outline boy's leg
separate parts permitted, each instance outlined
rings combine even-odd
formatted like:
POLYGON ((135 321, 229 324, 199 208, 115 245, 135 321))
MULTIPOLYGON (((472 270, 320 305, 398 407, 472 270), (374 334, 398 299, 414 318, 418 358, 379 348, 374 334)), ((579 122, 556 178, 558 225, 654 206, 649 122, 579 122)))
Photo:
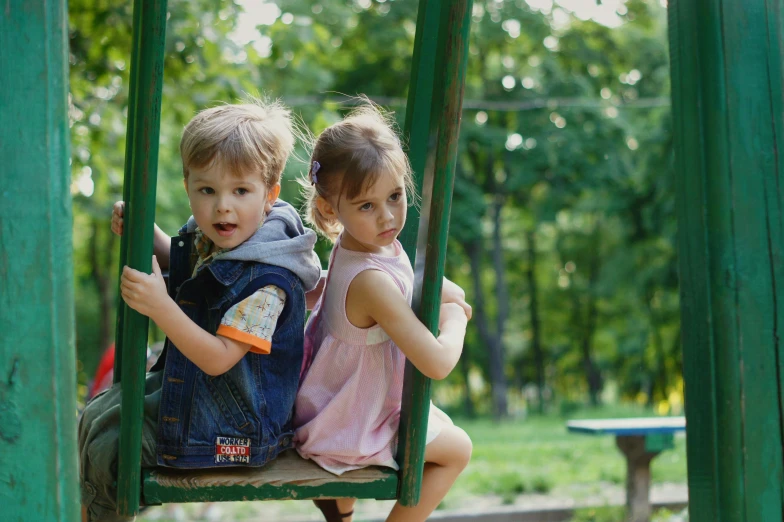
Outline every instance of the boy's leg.
POLYGON ((446 495, 454 482, 469 462, 473 445, 467 434, 460 428, 442 420, 436 415, 431 415, 429 422, 441 422, 440 431, 437 437, 425 447, 425 464, 419 504, 414 507, 403 507, 400 503, 396 503, 388 517, 386 522, 406 522, 425 521, 446 495))
POLYGON ((336 499, 314 499, 313 502, 318 507, 325 519, 325 522, 352 522, 353 518, 353 509, 357 499, 355 498, 338 498, 336 499))
MULTIPOLYGON (((82 511, 90 522, 126 521, 131 519, 117 515, 116 508, 117 459, 120 428, 121 386, 116 385, 94 398, 86 407, 79 423, 80 471, 82 511)), ((156 463, 156 447, 157 425, 163 371, 146 375, 142 437, 142 467, 154 467, 156 463)))

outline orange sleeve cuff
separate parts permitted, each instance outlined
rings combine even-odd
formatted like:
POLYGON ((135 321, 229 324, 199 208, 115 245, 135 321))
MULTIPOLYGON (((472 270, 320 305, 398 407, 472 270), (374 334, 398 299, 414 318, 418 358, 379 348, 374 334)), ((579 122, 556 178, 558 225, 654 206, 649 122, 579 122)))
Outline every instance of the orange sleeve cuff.
POLYGON ((229 326, 221 324, 217 330, 216 334, 233 340, 239 342, 251 345, 250 351, 254 353, 265 354, 269 354, 271 351, 271 342, 267 340, 229 326))

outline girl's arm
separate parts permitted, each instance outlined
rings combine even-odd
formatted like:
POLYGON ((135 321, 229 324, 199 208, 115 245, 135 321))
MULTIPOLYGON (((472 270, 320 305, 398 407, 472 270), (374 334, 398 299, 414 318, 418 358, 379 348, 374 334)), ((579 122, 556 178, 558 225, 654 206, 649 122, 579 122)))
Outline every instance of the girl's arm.
POLYGON ((419 321, 395 283, 387 274, 376 270, 366 270, 355 277, 350 286, 346 299, 347 318, 356 326, 366 329, 375 323, 379 324, 417 369, 431 379, 444 379, 456 365, 461 355, 468 318, 463 307, 455 303, 443 303, 440 309, 439 334, 437 338, 419 321))
MULTIPOLYGON (((160 266, 164 270, 168 269, 170 257, 171 238, 155 224, 154 227, 153 252, 157 258, 160 266)), ((124 201, 119 201, 114 204, 112 213, 111 228, 115 234, 122 236, 123 231, 124 201)))
POLYGON ((121 290, 123 298, 130 307, 153 320, 186 357, 208 375, 221 375, 233 367, 250 349, 250 344, 241 343, 225 337, 211 335, 190 319, 169 296, 157 260, 153 256, 153 274, 146 274, 125 266, 121 278, 121 290))
POLYGON ((464 310, 469 321, 472 317, 472 307, 465 301, 465 291, 460 286, 444 277, 442 285, 441 302, 444 303, 455 303, 461 306, 464 310))

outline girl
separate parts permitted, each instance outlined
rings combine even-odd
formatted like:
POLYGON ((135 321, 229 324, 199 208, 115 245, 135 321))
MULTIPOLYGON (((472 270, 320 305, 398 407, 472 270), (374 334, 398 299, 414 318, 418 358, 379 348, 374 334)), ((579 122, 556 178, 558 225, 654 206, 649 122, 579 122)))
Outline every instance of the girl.
MULTIPOLYGON (((311 459, 335 475, 372 464, 397 468, 395 457, 400 411, 405 358, 431 379, 443 379, 452 371, 461 354, 467 324, 471 311, 460 288, 447 281, 440 311, 440 335, 436 339, 410 309, 414 276, 410 262, 397 239, 405 223, 408 200, 413 194, 412 172, 398 138, 387 118, 371 105, 360 108, 340 122, 329 127, 316 139, 306 189, 308 221, 335 243, 330 260, 329 273, 323 295, 315 307, 305 331, 305 354, 311 352, 312 363, 302 379, 295 406, 296 448, 302 457, 311 459)), ((386 520, 410 522, 428 518, 470 460, 472 447, 469 436, 431 403, 421 498, 416 508, 396 504, 386 520)), ((330 521, 350 521, 355 498, 316 502, 330 521)))

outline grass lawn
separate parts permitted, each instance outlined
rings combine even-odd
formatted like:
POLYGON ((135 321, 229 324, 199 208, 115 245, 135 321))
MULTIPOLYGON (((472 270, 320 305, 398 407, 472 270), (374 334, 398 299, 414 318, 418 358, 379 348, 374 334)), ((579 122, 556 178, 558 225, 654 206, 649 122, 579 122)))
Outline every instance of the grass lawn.
MULTIPOLYGON (((445 508, 458 499, 473 495, 499 495, 509 500, 520 493, 583 492, 587 494, 607 483, 624 486, 626 474, 625 462, 612 436, 596 436, 568 433, 565 426, 567 418, 558 416, 534 416, 527 419, 495 423, 489 420, 456 421, 472 438, 474 450, 470 465, 454 486, 445 500, 445 508)), ((686 467, 685 436, 675 436, 675 449, 666 451, 655 458, 652 464, 652 481, 656 483, 669 482, 686 483, 686 467)), ((585 409, 570 415, 570 419, 652 416, 648 410, 630 407, 608 407, 597 409, 585 409)))

